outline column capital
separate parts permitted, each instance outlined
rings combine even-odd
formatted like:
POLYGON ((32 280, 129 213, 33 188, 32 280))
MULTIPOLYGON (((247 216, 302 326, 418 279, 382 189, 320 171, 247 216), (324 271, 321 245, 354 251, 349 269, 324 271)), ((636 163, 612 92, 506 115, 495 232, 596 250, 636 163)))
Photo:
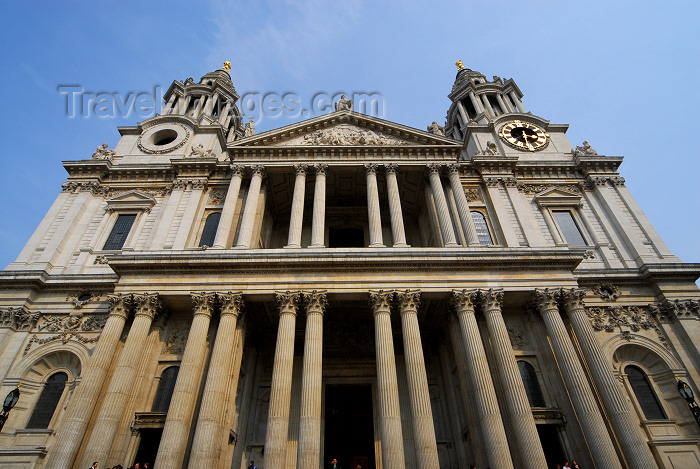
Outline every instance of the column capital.
POLYGON ((326 291, 320 291, 314 290, 310 292, 303 292, 303 295, 306 301, 306 312, 307 316, 311 314, 319 314, 323 315, 327 304, 327 298, 326 291))
POLYGON ((586 293, 585 289, 573 288, 569 290, 562 290, 562 296, 565 302, 567 313, 578 309, 584 309, 585 306, 584 301, 584 297, 586 293))
POLYGON ((431 163, 427 165, 427 171, 429 175, 436 174, 439 176, 443 165, 438 163, 431 163))
POLYGON ((195 316, 200 315, 205 315, 211 317, 213 310, 216 298, 216 294, 212 292, 211 293, 205 292, 199 293, 190 293, 191 297, 191 301, 193 306, 193 313, 195 316))
POLYGON ((219 302, 220 308, 220 315, 223 316, 228 314, 238 316, 243 308, 244 303, 242 295, 242 292, 229 292, 225 293, 216 293, 219 302))
POLYGON ((370 301, 370 305, 372 306, 374 314, 385 313, 390 313, 391 306, 391 302, 395 293, 394 290, 387 290, 389 291, 381 290, 375 291, 369 290, 370 301))
POLYGON ((460 164, 452 163, 447 166, 449 174, 455 174, 459 175, 460 172, 462 168, 462 165, 460 164))
POLYGON ((558 303, 560 291, 559 289, 552 289, 546 288, 544 289, 536 289, 533 295, 533 299, 540 314, 553 310, 558 312, 558 303))
POLYGON ((293 166, 297 175, 306 175, 309 166, 307 164, 301 163, 297 163, 299 164, 294 164, 293 166))
POLYGON ((261 177, 265 177, 265 166, 263 165, 253 165, 252 168, 253 175, 258 175, 261 177))
POLYGON ((500 312, 502 308, 502 302, 504 293, 502 289, 491 289, 486 290, 480 290, 480 295, 481 305, 484 313, 495 312, 497 311, 500 312))
POLYGON ((230 165, 229 165, 232 171, 232 177, 237 175, 239 176, 243 176, 245 170, 245 166, 244 165, 231 163, 230 165))
POLYGON ((474 313, 474 309, 478 296, 478 289, 463 289, 461 290, 452 290, 452 301, 454 306, 459 313, 461 311, 474 313))
POLYGON ((316 172, 316 175, 325 175, 327 174, 328 166, 327 164, 317 164, 313 166, 316 172))
POLYGON ((162 307, 162 303, 158 293, 149 294, 148 292, 144 294, 133 294, 133 303, 135 307, 135 316, 146 316, 153 320, 162 307))
POLYGON ((377 174, 376 173, 378 166, 378 164, 374 163, 366 163, 368 164, 364 164, 364 167, 367 175, 373 173, 377 174))
POLYGON ((287 291, 283 292, 276 292, 276 298, 278 302, 280 312, 280 316, 287 314, 291 314, 296 316, 297 311, 301 296, 301 292, 297 291, 294 292, 287 291))
POLYGON ((384 164, 385 172, 388 174, 396 174, 398 171, 398 164, 394 163, 384 164))
POLYGON ((403 292, 397 292, 397 295, 399 303, 400 312, 403 316, 404 313, 417 313, 418 308, 420 305, 420 290, 407 290, 403 292))
POLYGON ((109 312, 110 316, 119 316, 127 320, 130 310, 133 299, 131 294, 125 294, 118 293, 116 294, 108 295, 107 299, 110 305, 109 312))

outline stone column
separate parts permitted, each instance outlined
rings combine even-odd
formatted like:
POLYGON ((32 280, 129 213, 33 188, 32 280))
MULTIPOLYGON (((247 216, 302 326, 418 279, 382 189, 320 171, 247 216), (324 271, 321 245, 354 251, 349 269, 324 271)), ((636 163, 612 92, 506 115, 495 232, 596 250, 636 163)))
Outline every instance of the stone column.
POLYGON ((482 94, 483 95, 480 95, 481 99, 489 117, 495 117, 496 115, 486 95, 482 94))
POLYGON ((378 290, 380 291, 370 291, 370 301, 374 315, 377 374, 377 389, 379 396, 379 413, 381 441, 382 463, 383 469, 405 469, 405 464, 397 379, 390 314, 390 304, 395 292, 378 290))
POLYGON ((133 295, 133 302, 135 309, 135 316, 113 374, 82 458, 82 467, 88 467, 95 461, 104 459, 110 449, 117 431, 122 414, 132 392, 141 356, 154 318, 161 306, 159 294, 151 294, 133 295))
POLYGON ((539 311, 545 323, 552 347, 579 421, 597 468, 606 469, 621 469, 620 463, 595 399, 586 379, 584 371, 579 361, 558 309, 558 290, 538 289, 535 293, 535 300, 539 311))
POLYGON ((280 315, 274 360, 267 427, 264 450, 265 456, 264 467, 270 469, 281 468, 285 467, 292 381, 295 329, 296 316, 300 297, 300 292, 285 292, 276 294, 280 311, 280 315))
POLYGON ((469 121, 468 113, 466 111, 464 107, 461 102, 462 101, 458 101, 456 102, 457 106, 459 118, 460 116, 462 120, 460 123, 465 127, 466 127, 469 121))
POLYGON ((379 197, 376 175, 377 164, 365 164, 367 188, 367 198, 368 212, 370 247, 384 247, 382 233, 379 197))
POLYGON ((460 220, 465 233, 468 245, 479 245, 479 242, 473 220, 471 217, 471 212, 465 192, 459 177, 460 166, 456 164, 450 164, 448 170, 449 178, 457 207, 460 220))
POLYGON ((110 313, 91 357, 81 374, 82 378, 81 382, 76 388, 67 408, 63 423, 57 433, 54 442, 47 455, 46 462, 46 467, 68 469, 72 467, 98 399, 108 371, 114 357, 114 352, 123 330, 131 304, 131 295, 124 295, 118 294, 107 297, 110 303, 110 313))
POLYGON ((193 305, 193 318, 175 386, 166 419, 154 467, 169 468, 180 468, 184 461, 186 448, 201 380, 202 371, 205 365, 208 349, 206 342, 215 300, 215 293, 203 293, 199 294, 191 293, 191 298, 193 305))
POLYGON ((644 468, 653 469, 657 467, 655 461, 640 427, 624 397, 612 370, 612 365, 605 355, 586 314, 583 301, 585 290, 579 289, 572 289, 564 293, 566 310, 575 333, 598 391, 602 399, 609 418, 622 447, 623 452, 629 464, 633 464, 635 468, 644 468))
POLYGON ((303 220, 305 190, 307 165, 303 164, 295 164, 296 176, 290 218, 290 224, 288 236, 288 248, 297 248, 301 247, 301 239, 303 220))
POLYGON ((222 436, 223 431, 229 432, 224 427, 226 412, 226 400, 232 362, 238 317, 243 306, 242 293, 228 293, 215 295, 220 306, 220 318, 210 362, 195 431, 188 467, 193 468, 214 468, 221 452, 222 436))
POLYGON ((453 247, 460 246, 456 243, 456 239, 445 196, 440 176, 440 164, 430 164, 428 167, 429 177, 438 217, 439 223, 443 238, 446 247, 453 247))
POLYGON ((239 248, 250 248, 251 238, 258 206, 258 202, 262 181, 264 174, 264 167, 260 165, 253 166, 253 173, 245 203, 239 234, 239 238, 236 247, 239 248))
POLYGON ((233 228, 233 222, 242 180, 244 167, 240 165, 231 165, 232 173, 231 179, 225 199, 214 242, 212 248, 224 249, 228 247, 228 239, 233 228))
POLYGON ((483 107, 481 103, 476 97, 474 93, 470 90, 468 93, 470 100, 471 101, 476 113, 478 114, 484 111, 483 107))
POLYGON ((402 213, 401 202, 396 173, 398 165, 394 164, 385 164, 387 186, 388 190, 393 242, 393 247, 407 247, 403 218, 402 213))
POLYGON ((466 359, 470 367, 469 377, 474 394, 476 408, 480 423, 488 460, 491 467, 512 469, 513 465, 495 391, 475 315, 474 306, 477 296, 477 290, 453 290, 453 300, 459 321, 466 359))
POLYGON ((507 396, 505 400, 507 404, 512 426, 518 429, 515 434, 523 468, 535 469, 546 468, 547 464, 527 395, 513 352, 511 343, 501 310, 503 294, 502 290, 489 289, 480 293, 481 306, 485 317, 491 344, 504 394, 507 396))
POLYGON ((169 114, 169 113, 172 108, 177 96, 174 92, 169 99, 166 104, 162 109, 160 115, 165 115, 169 114))
POLYGON ((515 104, 517 108, 520 113, 525 113, 526 111, 520 100, 514 91, 510 91, 510 96, 515 104))
POLYGON ((405 360, 409 394, 417 464, 418 468, 439 468, 437 448, 431 404, 417 314, 418 307, 420 303, 420 292, 416 290, 398 293, 402 326, 405 360))
POLYGON ((499 94, 496 94, 496 98, 502 110, 502 113, 509 113, 510 111, 502 97, 499 92, 499 94))
POLYGON ((304 294, 306 302, 306 310, 307 320, 304 347, 301 399, 301 408, 297 468, 320 469, 321 423, 322 369, 323 325, 323 315, 327 301, 325 292, 313 291, 304 294))
POLYGON ((312 220, 312 238, 310 247, 325 247, 324 240, 325 229, 324 225, 325 221, 326 183, 326 176, 328 165, 322 164, 315 165, 316 174, 312 220))

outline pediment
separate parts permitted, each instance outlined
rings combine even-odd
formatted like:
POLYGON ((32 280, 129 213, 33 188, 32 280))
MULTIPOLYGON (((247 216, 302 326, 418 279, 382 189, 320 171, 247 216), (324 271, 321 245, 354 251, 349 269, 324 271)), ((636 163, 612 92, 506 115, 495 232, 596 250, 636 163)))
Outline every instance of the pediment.
POLYGON ((554 205, 563 206, 571 206, 580 205, 582 198, 580 193, 576 193, 565 189, 557 188, 550 188, 539 193, 532 198, 538 205, 545 206, 550 206, 554 205))
POLYGON ((156 204, 156 200, 152 197, 136 190, 133 190, 113 196, 106 201, 109 209, 116 210, 129 210, 127 209, 149 210, 152 206, 156 204))
POLYGON ((345 147, 412 146, 450 146, 461 147, 460 143, 449 138, 366 115, 348 111, 339 111, 278 129, 269 131, 233 142, 230 146, 297 147, 318 147, 341 146, 345 147))

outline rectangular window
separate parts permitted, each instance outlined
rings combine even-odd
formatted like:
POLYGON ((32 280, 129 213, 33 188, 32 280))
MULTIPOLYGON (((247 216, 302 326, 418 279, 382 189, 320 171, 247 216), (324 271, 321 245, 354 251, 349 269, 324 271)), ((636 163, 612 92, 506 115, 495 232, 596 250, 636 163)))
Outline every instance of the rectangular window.
POLYGON ((569 210, 557 210, 552 211, 554 219, 560 230, 566 242, 571 246, 588 246, 572 214, 569 210))
POLYGON ((121 250, 125 242, 135 220, 136 216, 135 214, 123 214, 119 215, 111 232, 102 250, 121 250))

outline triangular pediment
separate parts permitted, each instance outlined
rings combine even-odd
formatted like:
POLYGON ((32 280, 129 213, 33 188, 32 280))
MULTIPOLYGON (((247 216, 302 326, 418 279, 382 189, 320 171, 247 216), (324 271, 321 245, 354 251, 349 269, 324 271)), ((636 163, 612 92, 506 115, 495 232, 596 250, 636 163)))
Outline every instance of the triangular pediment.
POLYGON ((156 200, 152 197, 137 190, 130 191, 118 194, 106 200, 108 206, 112 209, 120 209, 124 210, 129 209, 149 209, 156 204, 156 200))
POLYGON ((229 147, 247 146, 268 147, 286 147, 309 146, 318 147, 341 146, 345 147, 390 146, 448 146, 461 147, 459 142, 439 135, 351 111, 339 111, 235 141, 229 147))
POLYGON ((565 189, 555 187, 543 191, 534 196, 533 199, 538 205, 550 205, 571 206, 580 204, 582 199, 581 194, 565 189))

